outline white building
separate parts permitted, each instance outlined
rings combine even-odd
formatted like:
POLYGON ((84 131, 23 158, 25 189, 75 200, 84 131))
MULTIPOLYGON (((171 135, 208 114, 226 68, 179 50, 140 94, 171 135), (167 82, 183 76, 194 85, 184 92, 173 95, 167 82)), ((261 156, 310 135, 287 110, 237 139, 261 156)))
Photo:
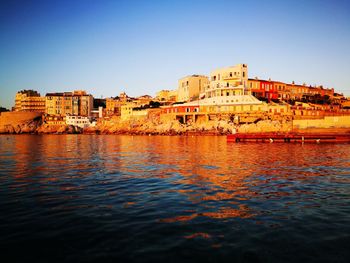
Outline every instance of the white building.
POLYGON ((68 116, 67 114, 66 119, 66 124, 69 125, 77 126, 81 128, 85 128, 90 126, 94 126, 94 123, 91 123, 89 118, 85 116, 68 116))
POLYGON ((205 106, 214 105, 257 105, 262 103, 251 95, 248 89, 248 68, 246 64, 239 64, 234 66, 230 67, 223 68, 212 71, 210 75, 210 83, 206 87, 204 91, 200 95, 200 99, 188 104, 193 105, 205 106))

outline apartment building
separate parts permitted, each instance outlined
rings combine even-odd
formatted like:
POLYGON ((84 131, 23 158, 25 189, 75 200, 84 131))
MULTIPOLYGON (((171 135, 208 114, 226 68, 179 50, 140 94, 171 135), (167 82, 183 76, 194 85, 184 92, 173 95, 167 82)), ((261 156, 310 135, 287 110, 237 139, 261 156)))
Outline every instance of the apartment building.
POLYGON ((256 79, 248 79, 248 87, 252 95, 259 99, 265 99, 269 101, 273 99, 278 99, 278 85, 275 85, 273 81, 269 80, 265 80, 254 78, 256 79))
POLYGON ((23 111, 40 112, 44 113, 45 111, 45 97, 41 97, 39 92, 32 90, 22 90, 18 92, 17 91, 15 98, 15 104, 14 111, 23 111))
POLYGON ((295 100, 300 100, 314 96, 328 96, 333 99, 334 93, 334 89, 332 88, 327 89, 322 86, 308 86, 305 84, 301 85, 299 84, 295 84, 294 81, 291 83, 286 83, 278 81, 268 80, 264 80, 255 78, 253 79, 248 79, 248 86, 250 91, 252 95, 259 99, 263 98, 269 101, 273 99, 278 99, 282 101, 295 100))
POLYGON ((45 102, 46 106, 45 113, 49 115, 56 115, 63 116, 67 115, 82 116, 90 116, 93 105, 93 95, 88 94, 84 91, 79 90, 77 91, 69 92, 47 93, 45 97, 45 102))
POLYGON ((196 100, 182 104, 165 107, 165 111, 161 112, 164 114, 171 113, 179 113, 184 109, 191 112, 194 108, 197 111, 208 113, 221 113, 234 112, 257 111, 261 108, 262 102, 250 94, 250 90, 248 88, 248 69, 246 64, 240 64, 230 67, 222 68, 215 70, 210 73, 210 82, 203 88, 198 100, 196 100))
POLYGON ((180 79, 178 82, 177 99, 177 100, 181 102, 185 102, 195 100, 199 98, 199 95, 205 91, 205 87, 207 87, 209 83, 208 77, 203 75, 191 75, 180 79))
POLYGON ((205 90, 200 96, 207 99, 218 97, 227 97, 247 95, 249 93, 247 85, 248 85, 248 69, 246 64, 240 64, 230 67, 222 68, 215 70, 210 73, 210 85, 207 86, 205 90))

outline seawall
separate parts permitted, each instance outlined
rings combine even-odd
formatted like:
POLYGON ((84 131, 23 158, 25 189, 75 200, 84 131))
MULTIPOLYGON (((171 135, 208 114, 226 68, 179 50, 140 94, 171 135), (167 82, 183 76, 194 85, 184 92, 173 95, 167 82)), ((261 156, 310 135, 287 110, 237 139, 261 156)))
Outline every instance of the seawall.
POLYGON ((346 128, 350 129, 350 116, 346 116, 342 115, 344 116, 326 116, 322 118, 314 119, 294 119, 293 122, 293 129, 324 129, 342 129, 346 128))

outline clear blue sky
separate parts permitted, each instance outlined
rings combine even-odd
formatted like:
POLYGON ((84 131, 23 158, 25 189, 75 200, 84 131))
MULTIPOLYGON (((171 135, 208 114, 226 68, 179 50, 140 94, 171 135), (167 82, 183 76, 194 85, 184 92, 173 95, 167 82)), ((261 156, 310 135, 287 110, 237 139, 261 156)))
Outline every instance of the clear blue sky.
POLYGON ((322 0, 266 1, 174 1, 116 1, 62 0, 58 1, 11 0, 0 2, 0 106, 13 107, 15 93, 22 89, 34 89, 44 95, 48 92, 84 89, 96 97, 105 97, 114 96, 125 90, 130 96, 149 94, 153 96, 160 89, 175 89, 179 78, 191 74, 209 74, 211 70, 240 63, 248 63, 249 77, 269 78, 286 82, 294 81, 298 83, 321 84, 327 87, 334 87, 336 91, 350 95, 350 1, 322 0))

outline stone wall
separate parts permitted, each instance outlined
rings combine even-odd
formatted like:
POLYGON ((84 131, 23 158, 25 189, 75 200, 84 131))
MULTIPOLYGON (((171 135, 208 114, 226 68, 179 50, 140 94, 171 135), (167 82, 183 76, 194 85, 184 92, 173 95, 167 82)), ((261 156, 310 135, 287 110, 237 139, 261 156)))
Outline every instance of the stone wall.
POLYGON ((2 112, 0 116, 0 126, 5 126, 9 125, 14 126, 20 125, 25 122, 30 121, 38 117, 42 116, 42 114, 37 112, 23 112, 19 111, 17 112, 2 112))
POLYGON ((350 116, 325 116, 324 118, 314 119, 293 120, 293 129, 298 129, 319 128, 350 128, 350 116))

